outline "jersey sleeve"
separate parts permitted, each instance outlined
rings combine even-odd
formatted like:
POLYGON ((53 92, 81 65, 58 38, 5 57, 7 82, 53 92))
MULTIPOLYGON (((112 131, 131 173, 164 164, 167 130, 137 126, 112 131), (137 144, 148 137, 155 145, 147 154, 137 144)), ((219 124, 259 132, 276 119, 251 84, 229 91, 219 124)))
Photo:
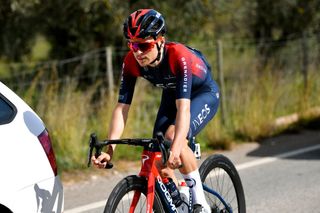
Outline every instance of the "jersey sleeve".
POLYGON ((136 62, 132 60, 132 57, 130 60, 130 55, 127 55, 124 61, 122 68, 121 80, 119 92, 118 102, 121 103, 127 104, 131 104, 133 96, 137 77, 138 77, 138 72, 136 64, 136 62))

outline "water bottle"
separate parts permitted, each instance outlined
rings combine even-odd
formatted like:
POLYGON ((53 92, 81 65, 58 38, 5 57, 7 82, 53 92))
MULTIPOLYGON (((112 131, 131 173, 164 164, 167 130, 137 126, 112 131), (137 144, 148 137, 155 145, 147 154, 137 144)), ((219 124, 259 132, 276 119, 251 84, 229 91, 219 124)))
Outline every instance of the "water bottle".
POLYGON ((179 189, 181 200, 183 201, 181 205, 178 208, 178 212, 181 213, 187 213, 189 212, 189 208, 191 208, 191 204, 189 203, 190 199, 190 189, 187 185, 186 182, 182 181, 180 184, 180 191, 179 189))
POLYGON ((163 182, 166 186, 171 196, 173 203, 176 207, 178 207, 183 203, 180 196, 180 193, 175 184, 171 178, 165 178, 164 177, 163 182))

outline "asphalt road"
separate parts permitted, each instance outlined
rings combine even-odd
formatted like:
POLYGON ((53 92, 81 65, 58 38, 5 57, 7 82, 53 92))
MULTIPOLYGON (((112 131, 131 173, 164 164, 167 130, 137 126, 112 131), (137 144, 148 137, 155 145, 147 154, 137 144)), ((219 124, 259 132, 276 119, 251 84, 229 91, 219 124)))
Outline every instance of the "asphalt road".
MULTIPOLYGON (((268 139, 259 144, 257 143, 251 143, 239 145, 231 151, 226 151, 221 153, 227 156, 233 161, 237 168, 241 177, 246 196, 247 212, 251 213, 288 212, 320 212, 320 204, 319 200, 320 196, 320 131, 314 131, 307 130, 297 133, 288 134, 268 139)), ((64 213, 81 213, 79 212, 93 213, 102 212, 104 207, 105 202, 116 183, 129 174, 137 174, 138 168, 129 164, 130 169, 126 172, 120 172, 116 169, 104 171, 105 175, 101 175, 101 171, 97 172, 96 169, 92 169, 92 175, 86 176, 85 180, 78 181, 71 183, 67 180, 64 184, 65 200, 65 209, 64 213)))

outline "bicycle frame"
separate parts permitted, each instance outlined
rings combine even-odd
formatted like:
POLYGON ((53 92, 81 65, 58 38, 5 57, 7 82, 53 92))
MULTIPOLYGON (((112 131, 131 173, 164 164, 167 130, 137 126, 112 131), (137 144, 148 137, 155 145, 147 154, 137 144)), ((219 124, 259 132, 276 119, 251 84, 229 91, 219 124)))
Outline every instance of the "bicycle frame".
MULTIPOLYGON (((139 176, 146 178, 148 183, 147 190, 147 206, 146 213, 152 213, 152 209, 154 201, 155 193, 155 188, 159 192, 160 200, 166 204, 164 207, 167 208, 167 212, 172 213, 177 212, 172 200, 171 196, 163 182, 158 170, 156 166, 157 164, 161 165, 166 161, 168 157, 167 150, 170 146, 170 142, 166 141, 161 133, 157 134, 157 139, 127 139, 111 140, 107 140, 100 142, 98 140, 96 134, 92 133, 90 136, 89 144, 88 159, 88 167, 90 166, 93 149, 96 149, 95 156, 98 157, 101 153, 102 147, 112 144, 124 144, 138 146, 143 146, 144 148, 141 158, 142 163, 140 173, 139 171, 139 176)), ((140 198, 141 192, 135 190, 134 196, 128 212, 133 213, 140 198)), ((107 164, 106 168, 109 169, 114 166, 111 164, 107 164)))
MULTIPOLYGON (((100 156, 102 147, 112 144, 124 144, 138 146, 143 146, 144 149, 141 155, 141 168, 139 174, 140 177, 146 178, 147 182, 147 198, 146 213, 152 213, 152 208, 154 203, 155 191, 157 191, 163 205, 167 213, 173 213, 177 212, 176 206, 173 203, 172 197, 163 182, 157 167, 163 165, 166 161, 168 157, 165 149, 170 147, 170 142, 164 141, 163 135, 159 135, 157 139, 130 139, 108 140, 101 142, 99 142, 96 135, 92 134, 90 137, 89 145, 88 162, 88 168, 90 165, 90 161, 92 154, 93 149, 96 149, 96 157, 100 156)), ((217 197, 225 206, 229 213, 232 213, 232 209, 230 207, 222 197, 219 193, 208 187, 204 184, 202 184, 204 190, 213 195, 217 197)), ((129 213, 133 213, 136 207, 141 195, 141 191, 135 191, 132 202, 130 205, 129 213)), ((107 168, 112 168, 113 164, 109 164, 107 168)))
POLYGON ((219 193, 218 193, 214 190, 210 188, 204 184, 202 184, 204 190, 213 195, 217 197, 223 204, 226 208, 229 213, 232 213, 233 212, 229 205, 226 202, 219 193))
MULTIPOLYGON (((141 168, 139 176, 146 178, 148 184, 147 187, 147 206, 146 213, 152 213, 152 209, 154 201, 155 189, 158 193, 161 199, 164 203, 163 207, 166 208, 166 212, 172 213, 177 212, 177 210, 172 200, 171 196, 163 182, 158 170, 157 167, 161 162, 162 158, 161 152, 156 152, 149 150, 145 148, 141 156, 141 168)), ((226 208, 229 213, 232 213, 233 211, 219 193, 202 183, 204 190, 213 195, 217 197, 223 204, 226 208)), ((140 198, 141 192, 136 191, 134 194, 133 200, 130 207, 130 213, 134 213, 135 208, 140 198)))
MULTIPOLYGON (((154 201, 155 193, 156 189, 159 195, 160 199, 167 205, 163 205, 169 213, 173 213, 177 211, 170 194, 163 182, 156 165, 160 165, 162 158, 161 152, 157 152, 149 150, 145 148, 141 156, 141 169, 139 173, 139 177, 145 177, 147 181, 147 204, 146 213, 152 213, 152 209, 154 201)), ((141 192, 135 191, 134 195, 133 200, 130 207, 130 213, 133 213, 140 198, 141 192)))

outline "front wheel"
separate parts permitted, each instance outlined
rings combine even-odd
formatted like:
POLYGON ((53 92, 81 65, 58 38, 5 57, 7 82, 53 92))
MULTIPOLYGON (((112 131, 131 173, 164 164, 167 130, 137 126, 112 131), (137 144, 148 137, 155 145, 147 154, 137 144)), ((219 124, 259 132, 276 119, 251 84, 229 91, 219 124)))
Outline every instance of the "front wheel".
POLYGON ((213 212, 230 212, 226 209, 231 208, 232 212, 245 213, 246 209, 244 191, 242 185, 239 175, 235 167, 231 161, 226 157, 222 155, 212 155, 205 160, 201 165, 199 169, 200 176, 202 181, 204 185, 218 193, 222 197, 228 207, 227 207, 218 198, 218 196, 212 194, 205 190, 206 199, 210 206, 213 212))
MULTIPOLYGON (((133 199, 134 192, 137 191, 141 192, 141 195, 134 212, 146 212, 147 198, 146 199, 147 189, 147 182, 145 178, 140 177, 133 175, 125 178, 118 183, 111 193, 104 210, 104 213, 128 213, 133 199)), ((156 191, 155 195, 153 207, 153 212, 158 213, 164 212, 160 199, 156 191)))

